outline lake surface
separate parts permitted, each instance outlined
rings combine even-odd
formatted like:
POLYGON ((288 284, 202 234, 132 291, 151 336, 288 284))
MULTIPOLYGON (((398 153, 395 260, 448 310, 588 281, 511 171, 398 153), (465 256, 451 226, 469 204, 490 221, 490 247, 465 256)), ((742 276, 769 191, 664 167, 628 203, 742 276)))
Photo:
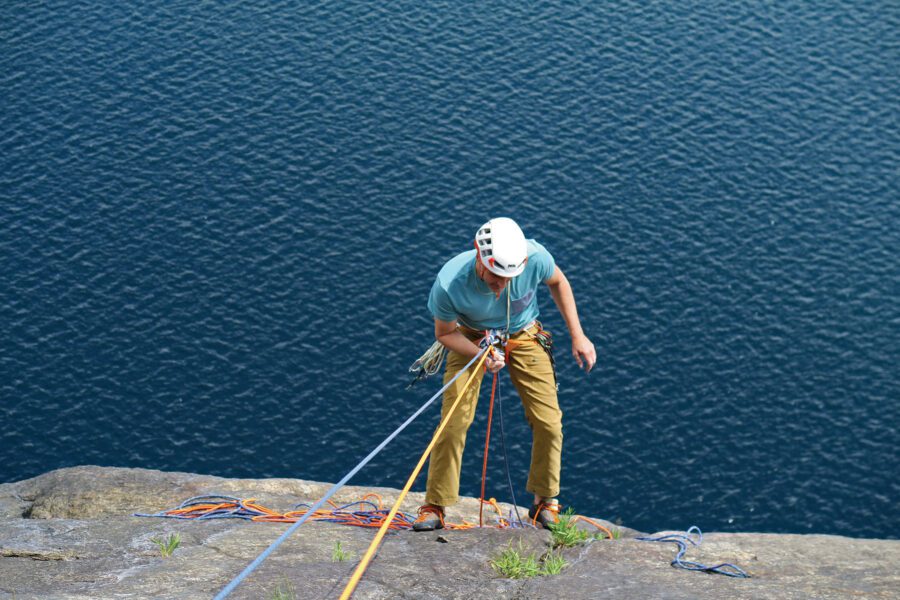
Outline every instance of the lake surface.
MULTIPOLYGON (((79 464, 156 468, 241 477, 294 477, 335 482, 440 386, 436 378, 407 391, 407 367, 433 340, 426 296, 443 261, 470 247, 476 228, 491 216, 511 216, 550 250, 573 284, 584 328, 600 350, 598 367, 586 377, 569 356, 569 337, 547 291, 539 292, 543 323, 556 335, 564 426, 562 503, 636 528, 821 533, 900 538, 900 302, 900 5, 894 2, 666 2, 583 3, 325 2, 12 2, 0 12, 0 482, 79 464)), ((438 422, 436 405, 350 483, 401 487, 438 422)), ((523 502, 531 437, 509 380, 504 377, 507 446, 518 497, 523 502)), ((478 496, 486 401, 469 433, 460 491, 478 496)), ((509 501, 499 446, 494 444, 488 484, 491 495, 509 501)))

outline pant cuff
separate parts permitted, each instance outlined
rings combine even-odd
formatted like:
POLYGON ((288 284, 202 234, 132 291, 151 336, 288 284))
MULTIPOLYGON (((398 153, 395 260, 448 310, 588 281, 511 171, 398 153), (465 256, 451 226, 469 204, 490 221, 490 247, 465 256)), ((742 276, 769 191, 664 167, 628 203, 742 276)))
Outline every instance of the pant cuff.
POLYGON ((541 489, 535 488, 531 486, 526 486, 526 490, 531 493, 544 498, 556 498, 559 494, 559 490, 541 489))
POLYGON ((436 499, 430 498, 426 496, 425 503, 445 507, 450 506, 454 504, 458 501, 458 497, 452 499, 436 499))

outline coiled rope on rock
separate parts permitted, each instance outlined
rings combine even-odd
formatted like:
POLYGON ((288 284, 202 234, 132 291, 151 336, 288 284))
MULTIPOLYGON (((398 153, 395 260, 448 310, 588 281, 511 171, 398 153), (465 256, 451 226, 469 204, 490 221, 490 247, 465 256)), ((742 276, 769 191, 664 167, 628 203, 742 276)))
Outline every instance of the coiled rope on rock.
POLYGON ((750 578, 749 574, 739 567, 730 563, 722 563, 711 566, 692 561, 685 561, 683 558, 689 546, 699 547, 702 542, 702 531, 697 527, 692 525, 684 534, 674 533, 657 536, 638 537, 636 540, 650 542, 666 542, 678 544, 679 550, 675 558, 670 564, 674 567, 689 570, 719 574, 736 578, 750 578), (694 532, 698 535, 696 541, 691 537, 694 532))
MULTIPOLYGON (((224 495, 206 495, 189 498, 176 507, 155 513, 137 513, 133 516, 189 520, 240 519, 259 522, 295 523, 313 509, 311 504, 297 504, 292 511, 282 513, 261 505, 253 498, 245 499, 224 495)), ((329 508, 313 510, 306 520, 369 528, 382 527, 388 514, 380 494, 370 493, 364 495, 360 500, 341 505, 329 500, 329 508)), ((517 527, 515 523, 504 517, 501 508, 494 497, 482 502, 494 511, 494 526, 501 528, 517 527)), ((390 530, 411 530, 415 515, 398 511, 389 525, 390 530)), ((471 529, 480 525, 464 521, 460 523, 445 522, 445 528, 453 530, 471 529)))

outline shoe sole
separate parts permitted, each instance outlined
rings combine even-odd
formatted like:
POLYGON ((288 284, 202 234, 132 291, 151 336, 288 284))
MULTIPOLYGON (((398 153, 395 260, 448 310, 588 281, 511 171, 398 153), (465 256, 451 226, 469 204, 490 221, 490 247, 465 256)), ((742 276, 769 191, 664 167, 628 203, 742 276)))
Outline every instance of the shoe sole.
POLYGON ((418 524, 413 524, 412 528, 414 532, 415 531, 432 531, 440 529, 443 529, 444 525, 438 522, 436 525, 424 524, 426 523, 418 524))

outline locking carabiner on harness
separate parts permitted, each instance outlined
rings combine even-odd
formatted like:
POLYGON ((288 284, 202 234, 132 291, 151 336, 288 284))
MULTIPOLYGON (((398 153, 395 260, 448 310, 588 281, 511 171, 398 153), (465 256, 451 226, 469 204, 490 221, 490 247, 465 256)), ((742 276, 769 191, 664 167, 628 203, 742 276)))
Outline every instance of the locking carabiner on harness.
POLYGON ((505 362, 506 358, 505 351, 509 337, 508 331, 499 329, 489 329, 484 332, 485 334, 479 343, 480 348, 492 347, 496 357, 505 362))

